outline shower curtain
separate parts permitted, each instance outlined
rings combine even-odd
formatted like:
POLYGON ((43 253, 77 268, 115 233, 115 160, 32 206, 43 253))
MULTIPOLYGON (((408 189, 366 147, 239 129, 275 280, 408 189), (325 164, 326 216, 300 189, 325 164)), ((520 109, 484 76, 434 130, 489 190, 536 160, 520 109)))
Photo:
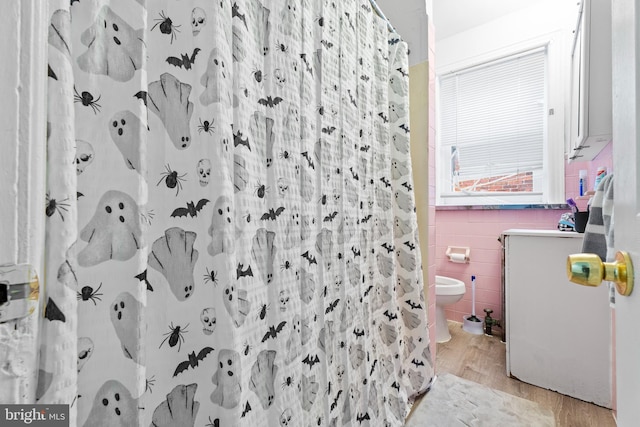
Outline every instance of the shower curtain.
POLYGON ((388 30, 366 0, 50 0, 48 85, 49 89, 46 284, 37 394, 38 403, 70 403, 72 426, 285 426, 402 425, 412 400, 429 386, 433 373, 428 337, 409 148, 408 79, 407 45, 388 30))

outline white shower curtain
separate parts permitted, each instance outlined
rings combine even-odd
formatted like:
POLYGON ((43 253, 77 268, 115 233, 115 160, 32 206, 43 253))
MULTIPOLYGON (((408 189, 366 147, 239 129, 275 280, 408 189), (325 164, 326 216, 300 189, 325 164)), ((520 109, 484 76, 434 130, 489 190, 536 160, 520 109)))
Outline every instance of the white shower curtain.
POLYGON ((412 398, 426 389, 433 375, 427 328, 409 149, 407 47, 373 12, 368 0, 70 0, 50 0, 47 239, 47 267, 37 399, 42 403, 71 403, 72 426, 285 426, 402 425, 412 398))

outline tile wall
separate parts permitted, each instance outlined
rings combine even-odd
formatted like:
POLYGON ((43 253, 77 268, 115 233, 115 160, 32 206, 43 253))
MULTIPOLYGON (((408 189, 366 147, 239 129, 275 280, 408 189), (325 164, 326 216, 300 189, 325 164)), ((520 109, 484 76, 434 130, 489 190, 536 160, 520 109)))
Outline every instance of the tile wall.
MULTIPOLYGON (((471 275, 476 275, 476 314, 484 318, 483 308, 489 308, 493 310, 492 318, 502 319, 501 266, 501 255, 502 247, 498 239, 503 230, 514 228, 539 229, 555 229, 562 210, 456 210, 452 211, 435 211, 435 254, 430 253, 432 261, 435 257, 435 274, 456 278, 464 281, 467 286, 467 291, 461 301, 449 307, 446 313, 448 319, 461 322, 464 315, 471 313, 472 304, 471 275), (444 253, 448 246, 467 246, 471 248, 470 262, 466 264, 458 264, 450 262, 444 253)), ((592 162, 575 162, 567 165, 565 169, 565 179, 566 197, 577 198, 579 169, 588 170, 589 189, 592 189, 598 167, 608 167, 612 173, 612 142, 592 162)), ((587 199, 578 200, 579 207, 586 208, 587 199)), ((430 194, 435 191, 434 180, 430 180, 430 194)), ((430 128, 430 143, 435 139, 431 133, 436 131, 430 128)), ((435 200, 431 200, 431 210, 435 205, 435 200)), ((430 169, 433 168, 433 159, 430 159, 430 169)), ((430 147, 430 154, 435 150, 430 147)))

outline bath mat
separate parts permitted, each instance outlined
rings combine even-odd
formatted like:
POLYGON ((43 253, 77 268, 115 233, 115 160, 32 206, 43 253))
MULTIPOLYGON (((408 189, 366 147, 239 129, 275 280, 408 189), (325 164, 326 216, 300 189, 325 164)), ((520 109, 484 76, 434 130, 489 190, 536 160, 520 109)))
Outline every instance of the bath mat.
POLYGON ((552 427, 556 426, 553 412, 541 407, 538 403, 514 396, 447 373, 439 374, 436 382, 431 390, 416 406, 406 423, 406 427, 453 427, 464 426, 493 427, 498 426, 521 427, 552 427))

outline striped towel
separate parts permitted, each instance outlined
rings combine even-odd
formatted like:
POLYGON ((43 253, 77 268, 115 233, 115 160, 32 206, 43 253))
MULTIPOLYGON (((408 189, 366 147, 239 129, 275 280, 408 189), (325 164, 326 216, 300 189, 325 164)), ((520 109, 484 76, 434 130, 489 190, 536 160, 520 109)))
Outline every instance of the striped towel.
POLYGON ((603 261, 611 261, 615 258, 614 243, 614 214, 613 210, 614 184, 613 175, 609 174, 603 179, 597 189, 591 204, 589 218, 584 235, 582 253, 593 253, 598 254, 603 261))

